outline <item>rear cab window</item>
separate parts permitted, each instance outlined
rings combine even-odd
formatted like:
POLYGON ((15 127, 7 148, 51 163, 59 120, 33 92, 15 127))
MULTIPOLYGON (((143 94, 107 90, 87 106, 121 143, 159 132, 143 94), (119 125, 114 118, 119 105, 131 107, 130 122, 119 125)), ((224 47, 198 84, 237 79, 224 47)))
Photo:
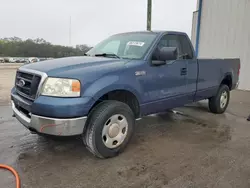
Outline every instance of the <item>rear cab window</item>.
POLYGON ((183 54, 183 55, 186 54, 186 56, 184 56, 184 59, 193 59, 194 57, 193 50, 191 46, 190 42, 186 35, 179 35, 179 37, 180 41, 183 54))

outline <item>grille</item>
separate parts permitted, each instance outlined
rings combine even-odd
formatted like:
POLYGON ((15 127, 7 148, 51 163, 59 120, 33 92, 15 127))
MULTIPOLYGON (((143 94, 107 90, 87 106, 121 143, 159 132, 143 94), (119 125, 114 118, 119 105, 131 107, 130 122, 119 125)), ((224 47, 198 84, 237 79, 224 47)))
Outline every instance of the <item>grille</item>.
POLYGON ((24 97, 28 99, 33 101, 35 99, 37 92, 39 84, 41 80, 41 76, 39 75, 35 75, 35 74, 18 71, 16 75, 16 79, 15 84, 17 93, 23 97, 24 97))

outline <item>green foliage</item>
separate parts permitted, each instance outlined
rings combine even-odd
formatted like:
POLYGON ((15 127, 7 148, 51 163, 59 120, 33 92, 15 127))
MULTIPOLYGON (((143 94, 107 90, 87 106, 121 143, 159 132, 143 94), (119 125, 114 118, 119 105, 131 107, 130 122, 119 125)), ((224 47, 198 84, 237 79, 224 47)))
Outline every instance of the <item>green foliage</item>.
POLYGON ((38 38, 33 40, 31 39, 23 40, 17 37, 12 37, 10 38, 6 38, 0 39, 0 56, 22 57, 50 57, 57 58, 71 56, 80 56, 87 52, 90 48, 89 46, 85 45, 77 45, 76 48, 58 45, 54 45, 41 38, 38 38))

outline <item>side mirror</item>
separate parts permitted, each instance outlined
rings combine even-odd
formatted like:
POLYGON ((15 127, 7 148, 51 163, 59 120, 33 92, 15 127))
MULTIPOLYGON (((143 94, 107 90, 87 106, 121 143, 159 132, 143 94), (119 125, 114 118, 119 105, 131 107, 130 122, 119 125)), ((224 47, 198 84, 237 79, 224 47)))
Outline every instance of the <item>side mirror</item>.
POLYGON ((160 49, 155 51, 154 55, 153 56, 158 60, 153 60, 152 63, 154 65, 161 65, 166 64, 166 61, 172 60, 176 60, 178 57, 177 48, 175 47, 163 47, 160 49))

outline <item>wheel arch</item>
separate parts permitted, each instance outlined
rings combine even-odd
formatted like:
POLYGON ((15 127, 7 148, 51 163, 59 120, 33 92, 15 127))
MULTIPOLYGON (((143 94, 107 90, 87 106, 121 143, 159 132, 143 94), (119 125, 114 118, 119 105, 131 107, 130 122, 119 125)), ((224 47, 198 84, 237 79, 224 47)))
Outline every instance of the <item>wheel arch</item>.
POLYGON ((220 86, 223 85, 227 85, 228 86, 230 90, 232 90, 233 84, 232 76, 233 78, 232 73, 226 73, 223 78, 220 84, 220 86))
POLYGON ((101 91, 94 96, 95 102, 92 106, 89 111, 89 113, 91 113, 92 109, 102 102, 108 100, 114 100, 122 102, 128 105, 134 113, 136 119, 140 117, 140 103, 138 95, 134 91, 127 88, 126 89, 120 88, 118 89, 112 89, 108 90, 106 89, 102 91, 101 91))

